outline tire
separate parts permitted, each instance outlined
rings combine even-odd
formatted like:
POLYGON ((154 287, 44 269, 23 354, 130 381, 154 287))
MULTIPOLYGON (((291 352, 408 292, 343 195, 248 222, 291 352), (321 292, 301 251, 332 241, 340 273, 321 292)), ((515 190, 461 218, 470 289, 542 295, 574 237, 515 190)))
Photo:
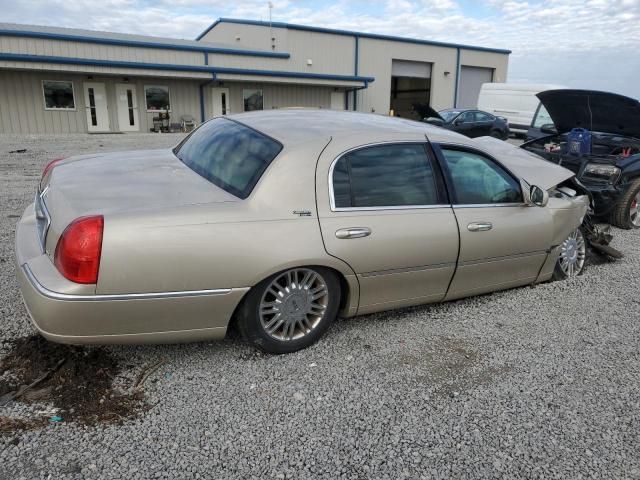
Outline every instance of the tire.
POLYGON ((308 347, 316 342, 324 333, 337 316, 339 310, 341 289, 338 275, 332 270, 321 267, 299 267, 274 274, 251 289, 240 306, 237 319, 238 328, 247 342, 268 353, 277 354, 291 353, 308 347))
POLYGON ((500 130, 494 130, 496 129, 492 130, 491 129, 490 135, 491 137, 496 138, 502 140, 504 140, 505 136, 503 134, 500 130))
POLYGON ((583 274, 585 269, 588 249, 587 243, 583 229, 580 227, 573 232, 569 236, 560 246, 561 250, 560 254, 556 262, 552 278, 554 280, 563 280, 583 274))
POLYGON ((633 181, 615 206, 611 218, 611 224, 622 229, 633 229, 640 228, 640 178, 633 181))

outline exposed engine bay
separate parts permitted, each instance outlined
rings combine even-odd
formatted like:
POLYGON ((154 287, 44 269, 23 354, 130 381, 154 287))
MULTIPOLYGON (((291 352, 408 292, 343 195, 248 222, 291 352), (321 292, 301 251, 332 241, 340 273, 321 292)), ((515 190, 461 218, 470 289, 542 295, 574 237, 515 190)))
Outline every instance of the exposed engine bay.
MULTIPOLYGON (((537 154, 548 160, 568 168, 577 174, 581 173, 581 167, 590 163, 617 165, 620 161, 640 153, 640 139, 636 140, 629 137, 614 135, 592 133, 591 138, 590 153, 574 153, 571 148, 571 142, 566 135, 558 135, 542 138, 526 143, 522 147, 527 150, 537 154)), ((583 172, 595 181, 611 178, 607 170, 599 171, 594 168, 592 172, 583 172)))

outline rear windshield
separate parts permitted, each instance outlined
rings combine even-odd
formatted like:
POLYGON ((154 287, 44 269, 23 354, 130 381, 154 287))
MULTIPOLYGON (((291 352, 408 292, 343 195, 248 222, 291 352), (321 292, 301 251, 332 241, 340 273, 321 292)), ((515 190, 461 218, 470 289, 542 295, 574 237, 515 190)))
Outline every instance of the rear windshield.
POLYGON ((231 120, 220 118, 216 118, 202 125, 173 150, 176 156, 187 166, 211 182, 238 197, 244 199, 249 195, 264 171, 281 150, 283 146, 278 142, 250 128, 231 120))

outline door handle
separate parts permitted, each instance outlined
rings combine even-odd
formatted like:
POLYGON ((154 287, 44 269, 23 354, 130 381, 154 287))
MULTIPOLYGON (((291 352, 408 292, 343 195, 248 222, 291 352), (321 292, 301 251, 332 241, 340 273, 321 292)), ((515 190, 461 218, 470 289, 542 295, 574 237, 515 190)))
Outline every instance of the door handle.
POLYGON ((345 228, 337 230, 335 234, 338 239, 349 239, 366 237, 371 234, 371 229, 364 227, 353 227, 349 228, 345 228))
POLYGON ((488 222, 475 222, 474 223, 470 223, 467 227, 470 232, 485 231, 491 230, 493 226, 492 223, 488 222))

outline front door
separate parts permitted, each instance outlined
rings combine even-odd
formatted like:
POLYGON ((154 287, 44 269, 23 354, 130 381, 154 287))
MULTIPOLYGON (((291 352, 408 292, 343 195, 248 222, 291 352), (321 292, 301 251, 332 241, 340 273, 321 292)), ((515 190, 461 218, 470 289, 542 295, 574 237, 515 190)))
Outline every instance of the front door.
POLYGON ((212 102, 212 112, 214 117, 222 116, 230 114, 229 99, 229 88, 211 88, 212 102))
POLYGON ((331 92, 330 103, 330 108, 333 110, 345 110, 345 93, 341 91, 336 92, 331 92))
POLYGON ((108 132, 110 128, 108 109, 106 90, 104 83, 88 82, 84 82, 85 107, 87 118, 89 132, 108 132))
POLYGON ((129 84, 117 84, 116 87, 117 109, 119 130, 124 132, 129 131, 139 131, 139 117, 136 90, 135 85, 129 84))
POLYGON ((456 147, 442 146, 440 151, 444 167, 448 170, 453 199, 453 208, 458 222, 460 234, 460 253, 456 272, 447 295, 447 300, 469 296, 531 283, 535 281, 546 258, 552 242, 553 227, 552 218, 547 208, 525 205, 519 181, 494 160, 477 151, 456 147))
POLYGON ((320 158, 317 177, 318 186, 317 193, 318 214, 325 247, 328 253, 345 261, 356 272, 360 286, 360 300, 358 312, 363 313, 442 300, 454 272, 458 251, 458 230, 451 206, 447 202, 441 175, 426 150, 425 142, 407 142, 403 143, 386 143, 365 147, 342 154, 340 147, 330 143, 320 158))

